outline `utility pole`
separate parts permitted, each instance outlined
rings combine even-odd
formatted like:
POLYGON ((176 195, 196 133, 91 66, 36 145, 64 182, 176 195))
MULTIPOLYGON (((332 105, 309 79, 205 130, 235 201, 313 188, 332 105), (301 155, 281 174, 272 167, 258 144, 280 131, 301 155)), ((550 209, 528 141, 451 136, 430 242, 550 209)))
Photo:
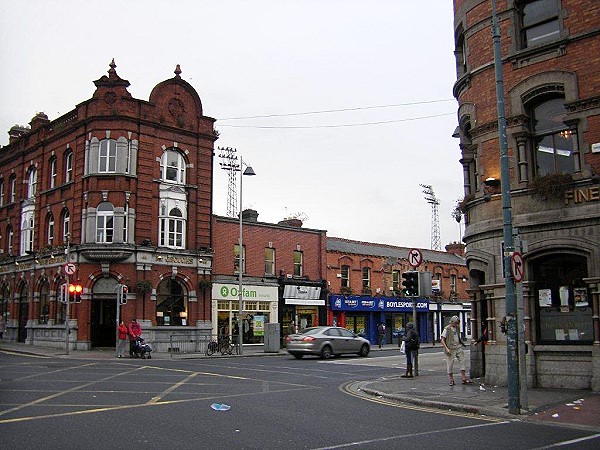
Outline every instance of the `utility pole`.
POLYGON ((512 414, 519 414, 520 410, 518 366, 517 355, 517 315, 515 285, 511 269, 511 256, 514 250, 513 242, 512 215, 510 189, 510 172, 506 131, 506 125, 500 37, 500 32, 496 10, 496 0, 492 0, 492 27, 497 104, 499 141, 500 149, 501 191, 503 223, 504 254, 502 256, 504 263, 505 293, 505 308, 507 328, 507 365, 508 397, 508 411, 512 414))

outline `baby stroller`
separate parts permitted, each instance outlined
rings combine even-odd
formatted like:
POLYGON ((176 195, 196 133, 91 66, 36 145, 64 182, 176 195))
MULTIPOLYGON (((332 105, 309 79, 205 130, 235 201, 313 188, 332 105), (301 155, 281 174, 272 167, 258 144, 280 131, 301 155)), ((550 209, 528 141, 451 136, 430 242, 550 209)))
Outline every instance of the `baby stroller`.
POLYGON ((151 359, 151 352, 153 351, 151 345, 145 342, 145 340, 141 337, 137 337, 135 341, 134 350, 134 355, 143 359, 151 359))

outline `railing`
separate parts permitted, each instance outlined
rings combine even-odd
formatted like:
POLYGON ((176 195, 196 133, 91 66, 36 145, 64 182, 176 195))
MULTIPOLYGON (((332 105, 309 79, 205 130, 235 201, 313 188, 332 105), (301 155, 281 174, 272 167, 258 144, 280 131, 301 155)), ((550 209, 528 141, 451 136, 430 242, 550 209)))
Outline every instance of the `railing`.
POLYGON ((204 335, 192 337, 188 334, 170 334, 167 350, 171 358, 178 357, 183 357, 193 355, 205 355, 209 356, 216 355, 226 355, 239 354, 238 335, 229 336, 219 335, 204 335))

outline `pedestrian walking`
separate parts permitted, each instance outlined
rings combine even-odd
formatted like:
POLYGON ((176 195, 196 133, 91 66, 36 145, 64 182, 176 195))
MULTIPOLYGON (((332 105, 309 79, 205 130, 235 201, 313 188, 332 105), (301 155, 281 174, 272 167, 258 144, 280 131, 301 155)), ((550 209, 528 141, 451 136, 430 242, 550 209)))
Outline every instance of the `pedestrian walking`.
POLYGON ((130 357, 135 357, 135 352, 136 342, 137 338, 141 336, 142 332, 141 325, 137 321, 135 317, 133 317, 128 325, 128 332, 130 343, 130 347, 129 351, 130 357))
POLYGON ((460 330, 458 329, 459 321, 458 316, 452 316, 449 324, 444 329, 441 336, 441 342, 446 356, 447 370, 449 378, 449 385, 454 386, 455 384, 453 372, 454 364, 454 360, 458 361, 460 369, 462 384, 472 384, 472 381, 466 377, 466 372, 465 359, 463 347, 465 346, 460 337, 460 330))
POLYGON ((386 330, 385 323, 381 322, 378 326, 378 345, 381 349, 385 339, 385 334, 386 330))
POLYGON ((118 331, 117 354, 117 358, 123 358, 128 334, 128 329, 122 320, 118 327, 118 331))
POLYGON ((406 371, 404 375, 401 375, 402 378, 413 378, 413 369, 415 354, 419 347, 419 339, 413 323, 409 322, 406 326, 406 335, 400 339, 405 343, 404 347, 406 356, 406 371))

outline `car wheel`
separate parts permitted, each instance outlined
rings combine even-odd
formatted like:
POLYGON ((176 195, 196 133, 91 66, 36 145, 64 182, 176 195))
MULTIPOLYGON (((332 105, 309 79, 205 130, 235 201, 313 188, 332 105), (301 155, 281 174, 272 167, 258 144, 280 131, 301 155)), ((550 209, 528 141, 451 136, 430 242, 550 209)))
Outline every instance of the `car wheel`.
POLYGON ((303 354, 299 353, 293 353, 292 356, 293 354, 294 358, 298 359, 302 359, 303 358, 303 354))
POLYGON ((325 345, 321 351, 321 358, 326 359, 332 358, 330 357, 333 356, 332 349, 329 345, 325 345))
POLYGON ((368 345, 364 344, 361 348, 359 354, 359 356, 364 357, 368 356, 370 350, 368 345))

